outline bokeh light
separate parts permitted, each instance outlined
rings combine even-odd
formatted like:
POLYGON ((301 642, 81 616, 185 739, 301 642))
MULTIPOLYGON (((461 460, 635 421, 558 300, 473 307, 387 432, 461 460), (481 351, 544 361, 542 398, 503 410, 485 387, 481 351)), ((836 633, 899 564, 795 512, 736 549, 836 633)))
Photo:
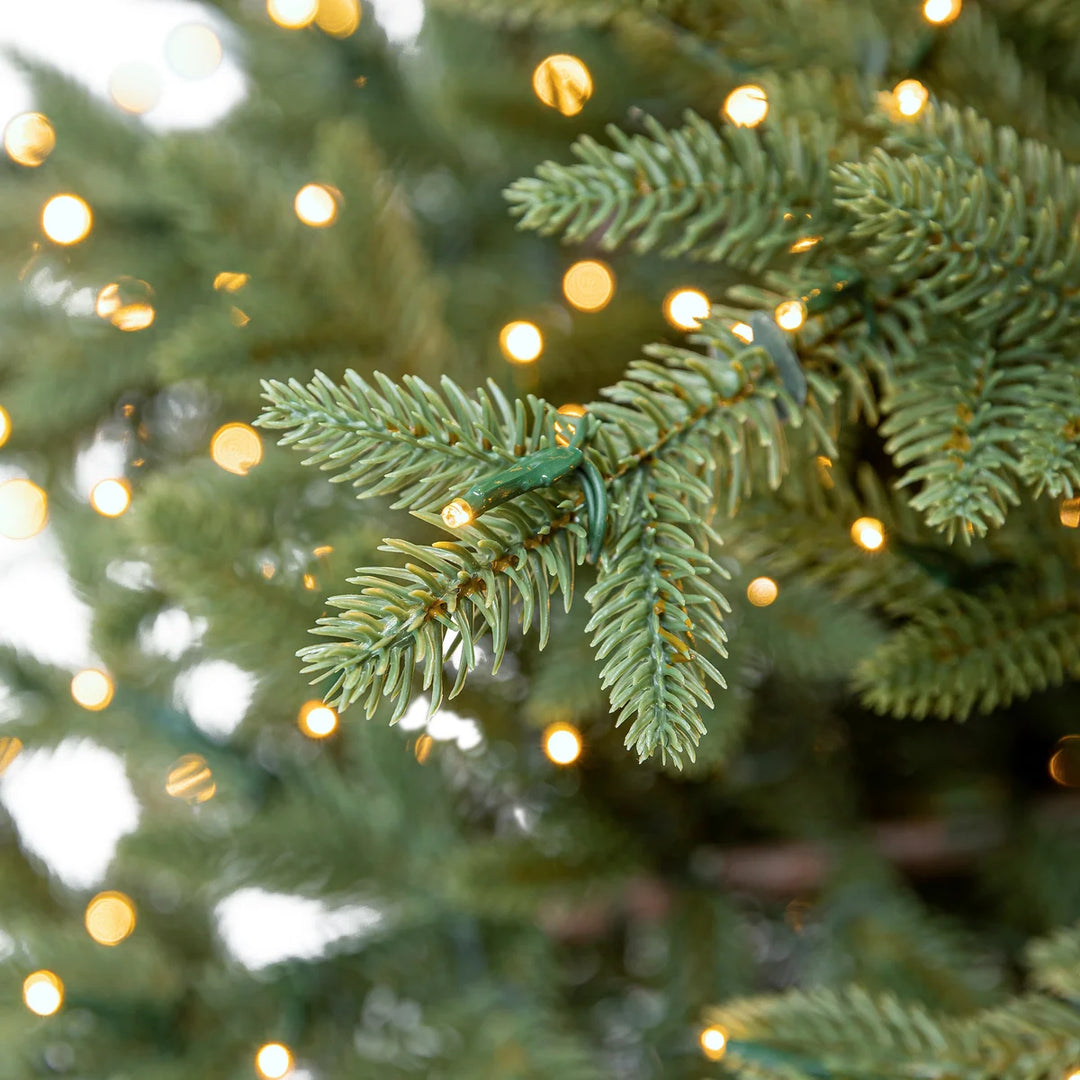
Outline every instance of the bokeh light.
POLYGON ((109 78, 108 87, 110 96, 116 105, 125 111, 135 114, 146 113, 155 107, 161 99, 162 83, 160 74, 156 68, 148 64, 136 61, 122 64, 113 70, 109 78))
POLYGON ((794 242, 789 249, 789 253, 800 253, 808 250, 814 247, 823 239, 821 235, 804 237, 794 242))
POLYGON ((298 722, 301 731, 309 737, 319 739, 328 737, 335 731, 338 725, 338 714, 334 709, 318 700, 312 700, 305 703, 299 711, 298 722))
POLYGON ((167 37, 164 48, 167 63, 174 73, 183 78, 190 80, 204 79, 213 74, 220 65, 223 53, 220 39, 210 27, 199 23, 185 23, 174 28, 167 37))
POLYGON ((746 344, 751 344, 754 340, 754 332, 751 326, 744 322, 737 322, 731 326, 731 332, 742 341, 746 344))
POLYGON ((714 1025, 703 1030, 699 1037, 699 1043, 704 1054, 711 1060, 719 1060, 724 1054, 727 1043, 726 1033, 719 1027, 714 1025))
POLYGON ((724 100, 723 112, 733 123, 739 126, 753 127, 762 122, 768 113, 769 105, 765 90, 760 85, 748 84, 737 87, 724 100))
POLYGON ((153 295, 153 290, 147 282, 126 276, 104 286, 98 293, 95 303, 95 311, 98 316, 107 320, 122 331, 132 332, 148 328, 155 320, 155 311, 149 300, 153 295))
POLYGON ((579 58, 566 54, 557 54, 546 57, 534 70, 532 83, 535 94, 545 105, 556 109, 564 116, 573 116, 580 113, 593 91, 593 82, 589 70, 579 58))
POLYGON ((317 10, 315 18, 316 24, 326 33, 337 38, 345 38, 352 34, 359 26, 362 12, 358 0, 318 0, 317 10))
POLYGON ((806 305, 800 300, 787 300, 779 304, 775 310, 775 320, 781 328, 790 331, 798 330, 805 321, 807 313, 806 305))
POLYGON ((211 456, 215 463, 225 470, 238 475, 244 475, 262 461, 262 444, 259 434, 249 425, 237 422, 222 425, 211 438, 210 448, 211 456))
POLYGON ((1065 787, 1080 787, 1080 735, 1069 735, 1060 739, 1054 752, 1048 762, 1048 771, 1053 780, 1058 784, 1065 787))
POLYGON ((100 669, 89 668, 76 672, 71 681, 70 688, 73 699, 82 707, 91 711, 99 711, 107 707, 113 698, 114 688, 112 680, 108 674, 100 669))
POLYGON ((130 489, 125 479, 110 479, 101 480, 95 485, 90 494, 90 502, 92 506, 99 514, 109 517, 116 517, 124 513, 129 506, 131 501, 130 489))
POLYGON ((300 29, 310 24, 316 16, 318 5, 317 0, 267 0, 267 11, 271 19, 279 26, 289 29, 300 29))
POLYGON ((854 542, 863 549, 869 551, 877 551, 882 547, 885 541, 885 532, 883 523, 878 519, 870 517, 860 517, 851 525, 850 534, 854 542))
POLYGON ((28 167, 36 167, 43 163, 55 146, 55 132, 46 116, 36 112, 28 112, 13 117, 6 126, 4 132, 4 144, 6 152, 13 161, 28 167))
MULTIPOLYGON (((1061 502, 1059 511, 1061 524, 1070 528, 1076 528, 1080 527, 1080 497, 1066 498, 1061 502)), ((1 446, 4 438, 0 435, 0 444, 1 446)))
POLYGON ((23 998, 28 1009, 38 1015, 43 1017, 52 1015, 57 1012, 63 1003, 64 989, 61 979, 50 970, 38 970, 26 977, 23 984, 23 998))
POLYGON ((560 722, 549 726, 543 733, 542 743, 545 754, 555 764, 565 766, 573 763, 580 757, 583 745, 580 733, 573 725, 560 722))
POLYGON ((668 321, 679 329, 688 330, 700 328, 701 320, 708 316, 711 308, 709 299, 701 291, 690 288, 680 288, 669 293, 664 302, 664 314, 668 321))
POLYGON ((182 756, 173 763, 168 772, 165 788, 168 795, 195 804, 206 802, 216 794, 216 785, 210 768, 205 758, 201 755, 193 753, 182 756))
POLYGON ((536 360, 543 351, 543 337, 538 327, 533 323, 519 320, 506 324, 500 332, 499 343, 504 356, 509 360, 519 363, 528 363, 536 360))
POLYGON ((609 304, 615 292, 615 280, 612 271, 603 263, 597 260, 583 260, 573 264, 565 273, 562 285, 564 294, 568 302, 577 309, 586 312, 600 311, 609 304))
POLYGON ((0 774, 1 776, 22 751, 23 747, 21 740, 14 736, 0 736, 0 774))
POLYGON ((779 590, 776 582, 768 577, 762 576, 754 579, 747 585, 747 598, 752 605, 760 607, 769 606, 777 599, 779 590))
POLYGON ((942 25, 952 21, 960 14, 962 4, 961 0, 925 0, 923 7, 923 14, 927 21, 936 25, 942 25))
POLYGON ((331 190, 322 184, 306 184, 299 190, 294 200, 295 213, 302 222, 312 227, 326 227, 333 223, 337 215, 337 203, 331 190))
POLYGON ((48 516, 47 494, 37 485, 27 479, 17 478, 0 483, 0 536, 15 540, 28 539, 38 534, 45 526, 48 516))
POLYGON ((11 424, 9 414, 0 406, 0 448, 6 443, 11 433, 11 424))
POLYGON ((114 326, 123 331, 132 332, 148 328, 153 323, 155 316, 155 309, 148 303, 134 303, 122 307, 113 314, 110 320, 114 326))
POLYGON ((908 79, 902 81, 895 86, 892 93, 897 111, 904 117, 913 118, 919 114, 927 103, 929 96, 929 92, 926 86, 917 79, 908 79))
POLYGON ((255 1062, 257 1074, 264 1080, 279 1080, 287 1075, 292 1069, 292 1055, 289 1049, 281 1043, 269 1043, 262 1046, 256 1054, 255 1062))
POLYGON ((86 909, 84 922, 88 932, 95 942, 107 946, 115 946, 130 936, 136 926, 136 914, 134 904, 125 894, 113 891, 99 893, 89 903, 86 909))
POLYGON ((213 288, 218 291, 233 293, 244 287, 251 278, 247 273, 221 271, 214 277, 213 288))
POLYGON ((90 231, 92 223, 92 214, 86 202, 77 196, 70 194, 62 194, 53 197, 46 202, 41 215, 41 222, 43 230, 50 240, 63 245, 74 244, 85 238, 90 231))

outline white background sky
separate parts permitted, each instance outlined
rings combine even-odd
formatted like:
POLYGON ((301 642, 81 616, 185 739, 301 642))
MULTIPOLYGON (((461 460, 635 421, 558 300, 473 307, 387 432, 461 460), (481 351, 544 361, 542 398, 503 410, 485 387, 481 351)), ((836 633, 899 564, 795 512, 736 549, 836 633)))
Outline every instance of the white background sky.
MULTIPOLYGON (((158 130, 205 127, 217 121, 245 96, 245 77, 236 60, 229 25, 216 13, 190 0, 0 0, 0 53, 12 49, 56 65, 107 101, 110 76, 118 66, 134 62, 152 65, 160 77, 161 97, 141 121, 158 130), (192 22, 212 27, 222 41, 223 59, 216 71, 200 80, 182 79, 168 68, 165 43, 175 27, 192 22)), ((15 729, 28 747, 0 779, 0 799, 15 823, 24 846, 42 859, 59 879, 73 888, 92 889, 103 885, 118 839, 138 826, 139 809, 121 757, 87 737, 71 736, 53 750, 33 750, 32 729, 10 727, 18 718, 6 716, 0 692, 0 736, 15 729)), ((88 642, 89 611, 74 593, 49 527, 26 542, 0 538, 0 639, 71 672, 97 663, 88 642)), ((382 917, 373 908, 358 906, 332 911, 319 901, 250 889, 238 890, 217 906, 219 928, 229 951, 247 966, 258 967, 289 956, 316 956, 331 941, 372 929, 382 917)), ((178 680, 177 699, 212 736, 225 739, 244 718, 254 686, 251 675, 224 661, 209 661, 191 668, 178 680)), ((362 0, 364 18, 377 17, 390 39, 408 48, 424 20, 423 0, 362 0)), ((180 609, 170 609, 139 640, 147 654, 178 656, 204 629, 180 609)), ((13 116, 35 107, 29 88, 8 61, 0 55, 0 129, 13 116)), ((85 495, 97 480, 116 474, 115 451, 106 445, 84 454, 73 471, 76 490, 85 495)), ((473 722, 442 719, 432 736, 457 740, 462 747, 480 742, 473 722)), ((117 571, 133 587, 146 586, 146 571, 132 564, 117 571)), ((25 474, 0 451, 0 480, 25 474)), ((0 911, 0 955, 6 941, 0 911)))

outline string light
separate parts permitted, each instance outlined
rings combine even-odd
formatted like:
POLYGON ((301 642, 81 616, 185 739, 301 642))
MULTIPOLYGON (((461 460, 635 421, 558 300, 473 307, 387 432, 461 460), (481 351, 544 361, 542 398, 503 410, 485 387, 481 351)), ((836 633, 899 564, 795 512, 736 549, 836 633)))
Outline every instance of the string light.
POLYGON ((317 557, 325 556, 331 554, 334 550, 332 545, 327 544, 325 545, 319 545, 313 549, 312 554, 317 557))
POLYGON ((216 71, 222 61, 222 46, 217 34, 208 26, 197 23, 186 23, 174 28, 167 37, 164 48, 166 59, 171 69, 180 77, 190 80, 198 80, 208 77, 216 71))
POLYGON ((259 464, 262 459, 262 444, 258 433, 249 425, 238 422, 223 424, 212 437, 210 445, 211 456, 215 463, 225 470, 238 475, 246 475, 249 470, 259 464))
POLYGON ((907 118, 914 118, 922 111, 929 98, 929 91, 923 83, 916 79, 908 79, 902 81, 895 86, 892 93, 896 108, 900 115, 907 118))
POLYGON ((131 503, 130 488, 124 479, 105 479, 96 484, 92 490, 90 496, 91 505, 99 514, 109 517, 117 517, 124 513, 131 503))
POLYGON ((116 946, 132 934, 136 924, 136 914, 134 904, 125 894, 113 891, 99 893, 89 903, 86 909, 84 921, 88 932, 95 942, 107 946, 116 946))
POLYGON ((579 730, 572 725, 560 722, 549 726, 544 732, 542 741, 545 754, 553 763, 563 766, 572 764, 580 757, 582 750, 582 741, 579 730))
POLYGON ((70 688, 72 696, 76 703, 89 711, 99 711, 107 707, 113 698, 114 690, 113 682, 107 673, 98 669, 82 669, 72 677, 70 688))
POLYGON ((361 19, 361 9, 358 0, 319 0, 315 20, 317 25, 326 33, 334 37, 343 38, 350 36, 359 26, 361 19))
POLYGON ((769 105, 765 90, 760 85, 748 84, 735 88, 726 98, 723 105, 723 113, 737 126, 753 127, 761 123, 767 116, 769 105))
MULTIPOLYGON (((568 446, 576 425, 563 421, 555 421, 556 444, 560 446, 568 446)), ((569 403, 561 406, 557 409, 557 413, 562 416, 577 418, 583 417, 586 411, 583 406, 573 403, 569 403)))
POLYGON ((301 708, 298 715, 298 723, 301 731, 310 738, 321 739, 330 736, 336 729, 338 725, 338 714, 334 709, 317 700, 312 700, 305 703, 301 708))
POLYGON ((664 313, 669 323, 682 330, 695 330, 700 328, 701 320, 708 316, 711 308, 708 298, 698 290, 690 288, 680 288, 669 293, 664 302, 664 313))
POLYGON ((728 1038, 722 1028, 714 1025, 703 1030, 699 1037, 699 1042, 703 1052, 711 1060, 719 1060, 725 1053, 728 1038))
POLYGON ((147 328, 153 323, 155 316, 154 308, 146 301, 154 292, 147 282, 135 278, 125 277, 116 282, 109 283, 100 290, 95 301, 95 311, 98 316, 109 321, 122 331, 133 332, 147 328))
POLYGON ((441 515, 444 522, 449 528, 459 528, 469 524, 473 519, 472 509, 466 501, 460 498, 456 498, 442 509, 441 515))
POLYGON ((23 747, 21 740, 14 736, 0 736, 0 775, 2 775, 22 751, 23 747))
POLYGON ((434 738, 430 735, 425 733, 419 736, 416 741, 414 748, 414 756, 419 764, 424 765, 430 754, 434 744, 434 738))
POLYGON ((183 799, 193 805, 207 801, 216 794, 216 784, 205 758, 198 754, 187 754, 178 759, 169 769, 165 787, 167 794, 176 798, 183 799))
POLYGON ((586 312, 597 312, 606 307, 612 299, 615 289, 614 275, 604 263, 596 260, 583 260, 573 264, 565 273, 562 284, 564 294, 569 303, 579 310, 586 312))
POLYGON ((544 344, 542 333, 536 325, 530 322, 518 320, 507 324, 500 330, 499 341, 500 347, 506 359, 519 363, 527 363, 535 361, 542 353, 544 344))
POLYGON ((318 4, 317 0, 267 0, 267 11, 271 19, 279 26, 289 29, 299 29, 308 25, 314 20, 317 13, 318 4))
POLYGON ((92 223, 92 214, 86 202, 77 196, 70 194, 62 194, 53 197, 46 202, 41 215, 42 228, 48 238, 56 243, 66 245, 77 243, 86 237, 90 231, 92 223))
POLYGON ((731 326, 731 332, 746 344, 751 344, 754 339, 754 333, 752 328, 746 322, 737 322, 731 326))
POLYGON ((878 519, 870 517, 860 517, 851 526, 850 533, 854 542, 863 549, 869 551, 877 551, 882 547, 885 541, 885 532, 883 523, 878 519))
POLYGON ((28 1009, 41 1017, 53 1015, 59 1010, 63 1002, 64 988, 61 979, 52 971, 40 970, 32 973, 25 978, 23 985, 23 998, 28 1009))
POLYGON ((47 495, 39 486, 26 479, 18 478, 0 483, 0 535, 13 540, 28 539, 38 534, 45 526, 48 516, 47 495))
MULTIPOLYGON (((1080 527, 1080 496, 1062 500, 1059 511, 1061 524, 1070 528, 1076 528, 1080 527)), ((1 446, 4 438, 0 435, 0 444, 1 446)))
POLYGON ((1080 735, 1068 735, 1059 740, 1057 747, 1048 763, 1048 770, 1051 777, 1057 784, 1067 787, 1080 787, 1080 735))
POLYGON ((4 143, 5 149, 10 158, 17 163, 29 167, 37 167, 43 163, 55 146, 55 132, 46 116, 36 112, 28 112, 16 116, 9 121, 4 130, 4 143))
POLYGON ((960 13, 963 0, 925 0, 923 7, 923 15, 928 22, 935 25, 943 25, 954 20, 960 13))
POLYGON ((754 579, 747 585, 747 597, 750 603, 759 607, 769 606, 777 599, 779 590, 776 582, 771 578, 763 576, 754 579))
POLYGON ((119 65, 110 75, 108 86, 110 96, 116 105, 125 111, 135 114, 142 114, 154 108, 161 99, 161 79, 157 70, 151 65, 140 62, 131 62, 119 65))
POLYGON ((0 448, 6 443, 11 433, 11 424, 9 414, 0 405, 0 448))
POLYGON ((256 1054, 255 1065, 259 1076, 266 1080, 279 1080, 287 1075, 292 1069, 292 1055, 290 1050, 281 1043, 269 1043, 262 1046, 256 1054))
POLYGON ((533 73, 532 86, 536 95, 543 104, 556 109, 564 116, 573 116, 580 113, 593 91, 593 83, 591 75, 585 64, 577 57, 565 54, 550 55, 539 63, 533 73))
POLYGON ((789 249, 789 253, 800 253, 810 249, 820 242, 822 238, 819 234, 818 236, 812 236, 804 237, 793 243, 789 249))
POLYGON ((302 582, 305 589, 309 591, 314 591, 317 587, 317 582, 313 575, 309 573, 305 573, 302 577, 302 582))
POLYGON ((333 223, 337 215, 337 203, 331 189, 324 185, 312 183, 306 185, 299 190, 294 200, 294 209, 297 216, 303 223, 316 228, 326 227, 333 223))
POLYGON ((244 287, 251 278, 247 273, 221 271, 214 277, 213 288, 218 291, 233 293, 244 287))
POLYGON ((775 320, 781 328, 790 331, 794 331, 800 328, 805 321, 807 313, 806 305, 800 300, 787 300, 779 304, 775 310, 775 320))
POLYGON ((155 316, 155 310, 151 305, 144 303, 136 303, 123 306, 112 315, 111 320, 112 324, 122 331, 133 332, 148 328, 153 323, 155 316))

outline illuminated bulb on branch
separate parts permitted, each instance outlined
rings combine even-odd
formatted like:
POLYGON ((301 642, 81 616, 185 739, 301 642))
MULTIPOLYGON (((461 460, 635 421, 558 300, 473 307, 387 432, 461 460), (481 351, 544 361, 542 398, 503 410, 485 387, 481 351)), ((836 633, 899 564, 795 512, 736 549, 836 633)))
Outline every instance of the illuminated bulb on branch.
POLYGON ((262 444, 258 433, 249 425, 238 422, 232 422, 224 425, 217 430, 211 440, 210 448, 211 456, 215 463, 225 470, 238 475, 244 475, 262 461, 262 444))
POLYGON ((85 669, 75 674, 70 687, 73 700, 82 707, 91 711, 99 711, 107 707, 113 698, 114 688, 113 683, 108 674, 98 669, 85 669))
POLYGON ((328 187, 320 184, 309 184, 301 188, 294 200, 294 209, 297 216, 303 223, 316 228, 326 227, 333 223, 337 215, 337 204, 334 195, 328 187))
POLYGON ((292 1070, 292 1054, 287 1047, 279 1043, 268 1043, 261 1047, 256 1055, 255 1062, 256 1071, 263 1080, 280 1080, 292 1070))
POLYGON ((317 0, 267 0, 267 11, 271 19, 279 26, 289 29, 300 29, 311 23, 317 14, 318 4, 317 0))
POLYGON ((52 1015, 58 1011, 63 1002, 64 988, 61 979, 53 972, 46 970, 39 970, 27 976, 23 984, 23 993, 24 1001, 28 1009, 38 1015, 43 1017, 52 1015))
POLYGON ((466 501, 461 498, 457 498, 443 508, 441 515, 444 522, 449 528, 459 528, 469 524, 473 519, 472 509, 466 501))
POLYGON ((563 766, 572 764, 580 757, 582 750, 582 740, 578 729, 568 723, 557 723, 551 725, 545 730, 542 741, 545 754, 554 764, 563 766))
POLYGON ((731 326, 731 332, 746 344, 751 344, 754 339, 754 333, 752 328, 745 322, 737 322, 731 326))
POLYGON ((711 1060, 719 1060, 724 1054, 727 1043, 727 1037, 723 1029, 717 1026, 710 1026, 702 1031, 699 1038, 699 1042, 703 1052, 711 1060))
POLYGON ((879 519, 868 517, 861 517, 852 524, 850 531, 851 537, 856 544, 867 551, 877 551, 882 547, 885 541, 885 532, 883 523, 879 519))
POLYGON ((6 443, 11 433, 11 424, 9 414, 0 406, 0 448, 6 443))
POLYGON ((129 506, 131 501, 130 490, 126 482, 121 479, 105 479, 96 484, 92 490, 90 496, 91 505, 99 514, 109 517, 117 517, 124 513, 129 506))
POLYGON ((17 115, 9 121, 4 130, 4 144, 6 152, 13 161, 28 167, 35 167, 41 165, 55 146, 55 133, 48 119, 42 113, 30 112, 17 115))
POLYGON ((34 483, 25 479, 17 478, 0 483, 0 536, 15 540, 28 539, 38 534, 45 526, 48 516, 46 493, 34 483))
POLYGON ((119 892, 111 891, 98 894, 88 903, 84 920, 87 931, 94 941, 105 946, 114 946, 119 944, 133 932, 136 922, 135 908, 130 898, 119 892))
POLYGON ((778 305, 775 310, 775 320, 782 329, 792 331, 799 329, 805 321, 807 312, 805 304, 800 300, 787 300, 778 305))
POLYGON ((765 91, 760 85, 748 84, 736 88, 726 98, 723 107, 724 114, 736 125, 751 127, 756 126, 764 120, 769 110, 769 105, 765 91))
POLYGON ((298 717, 298 723, 301 731, 309 737, 319 739, 328 737, 336 730, 338 723, 338 715, 334 709, 317 700, 307 701, 301 708, 298 717))
POLYGON ((535 361, 543 352, 543 337, 538 327, 530 322, 518 320, 505 325, 500 332, 499 341, 500 347, 506 359, 519 363, 527 363, 535 361))
POLYGON ((942 25, 952 21, 960 14, 962 4, 961 0, 925 0, 923 7, 923 14, 927 21, 936 25, 942 25))
MULTIPOLYGON (((575 429, 575 425, 569 422, 556 420, 555 425, 556 443, 560 446, 568 446, 575 429)), ((584 407, 578 404, 568 403, 559 407, 557 413, 562 416, 572 417, 576 419, 584 416, 586 411, 584 407)))
POLYGON ((747 595, 749 602, 755 606, 763 607, 771 605, 778 597, 778 586, 773 579, 764 576, 756 578, 750 582, 747 588, 747 595))
POLYGON ((534 70, 532 83, 535 94, 545 105, 556 109, 565 116, 574 116, 580 112, 594 90, 591 74, 583 62, 575 56, 564 54, 547 56, 534 70))
POLYGON ((170 768, 166 782, 166 793, 173 797, 183 799, 193 805, 207 801, 216 794, 216 784, 205 758, 198 754, 187 754, 178 759, 170 768))
POLYGON ((92 223, 92 215, 89 207, 83 199, 71 194, 61 194, 49 199, 43 208, 41 216, 42 228, 48 238, 56 243, 66 245, 77 243, 86 237, 90 231, 92 223))
POLYGON ((927 103, 929 96, 929 92, 926 86, 917 79, 908 79, 900 82, 893 88, 893 97, 897 111, 905 118, 914 118, 919 114, 927 103))
POLYGON ((563 278, 563 292, 569 303, 579 310, 586 312, 596 312, 606 307, 614 295, 615 287, 614 277, 610 269, 602 262, 595 260, 583 260, 573 264, 566 272, 563 278))
POLYGON ((711 308, 708 298, 699 290, 688 288, 680 288, 669 293, 664 303, 664 314, 668 321, 678 329, 691 330, 700 328, 701 320, 708 316, 711 308))

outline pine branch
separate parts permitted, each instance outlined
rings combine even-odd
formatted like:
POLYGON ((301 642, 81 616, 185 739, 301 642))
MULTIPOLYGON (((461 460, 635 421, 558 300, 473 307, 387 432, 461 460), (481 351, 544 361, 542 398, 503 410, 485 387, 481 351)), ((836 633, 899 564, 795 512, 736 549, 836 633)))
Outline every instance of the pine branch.
POLYGON ((1026 958, 1031 971, 1031 981, 1037 988, 1059 995, 1076 1003, 1080 1002, 1080 925, 1060 929, 1050 936, 1030 942, 1026 951, 1026 958))

